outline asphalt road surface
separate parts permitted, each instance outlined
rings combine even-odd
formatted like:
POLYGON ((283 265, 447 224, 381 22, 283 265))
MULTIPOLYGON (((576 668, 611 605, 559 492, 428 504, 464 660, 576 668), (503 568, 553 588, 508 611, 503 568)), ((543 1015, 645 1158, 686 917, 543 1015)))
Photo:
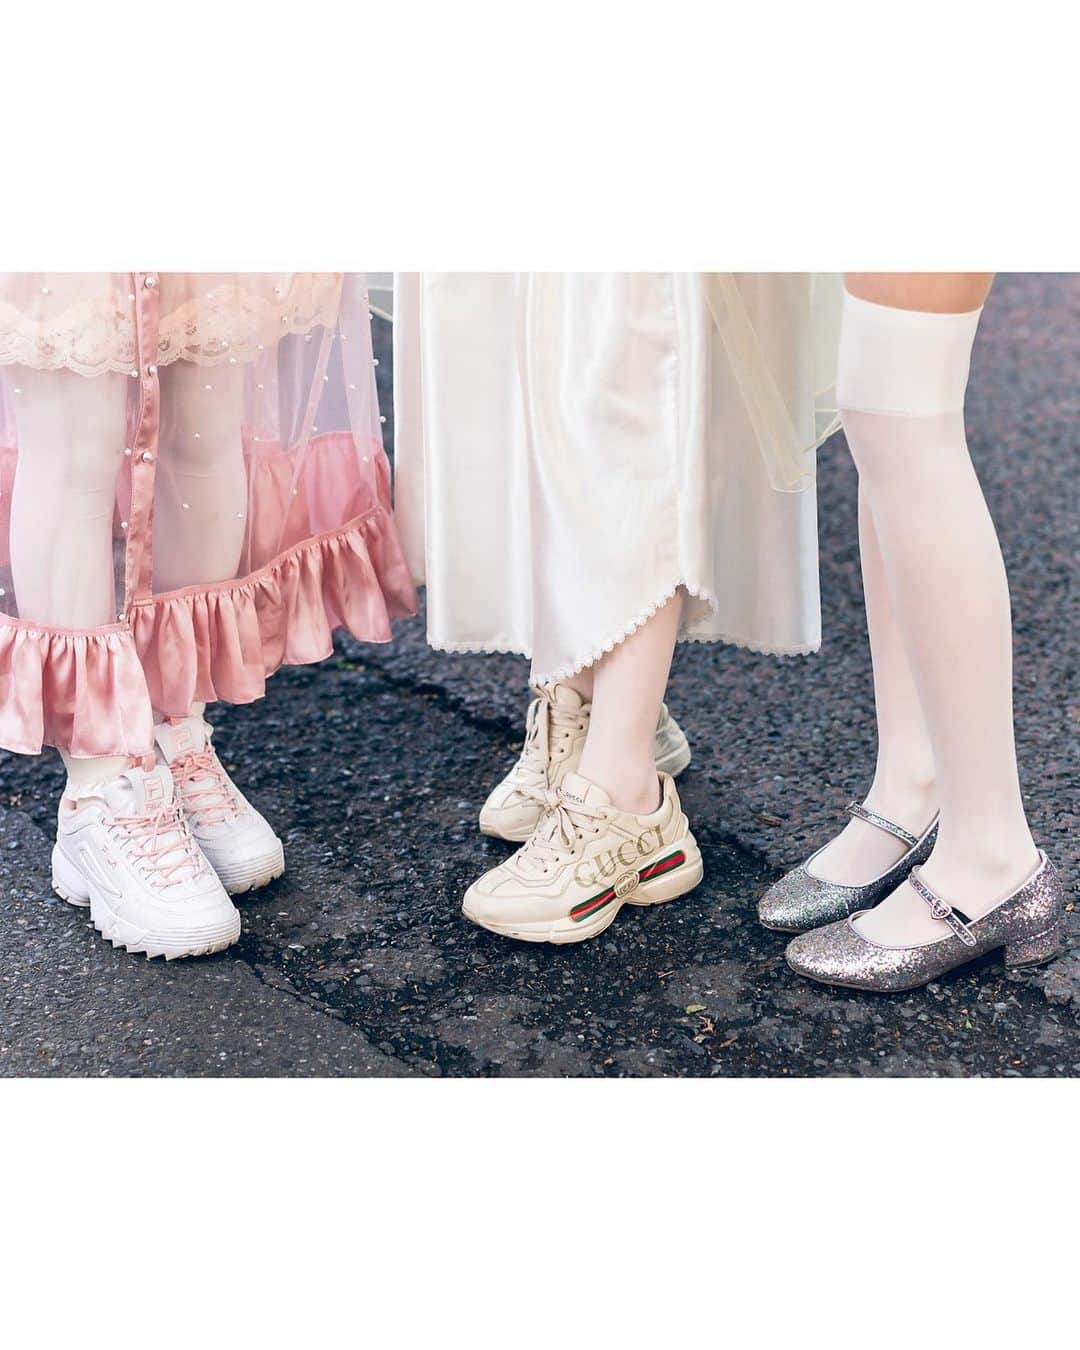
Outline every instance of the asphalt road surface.
MULTIPOLYGON (((783 960, 784 938, 757 926, 753 904, 764 886, 841 826, 843 804, 869 784, 873 760, 871 690, 857 561, 854 475, 840 437, 819 456, 825 646, 819 656, 777 660, 718 646, 689 645, 677 653, 669 702, 691 739, 695 760, 679 786, 706 858, 706 882, 686 900, 650 911, 625 910, 601 938, 561 949, 506 942, 471 926, 458 913, 466 884, 509 850, 475 831, 477 809, 520 745, 527 667, 514 657, 447 657, 425 648, 422 620, 397 625, 397 642, 379 649, 345 641, 323 666, 281 671, 261 705, 213 710, 223 759, 285 836, 289 869, 282 881, 242 903, 246 931, 239 945, 216 958, 165 965, 115 951, 48 888, 52 817, 62 778, 58 761, 0 755, 0 1073, 7 1075, 770 1075, 1074 1075, 1080 1071, 1080 946, 1041 972, 1007 974, 993 957, 917 992, 888 999, 809 985, 790 974, 783 960)), ((1009 275, 999 279, 978 338, 969 403, 969 438, 1002 539, 1014 593, 1018 742, 1036 837, 1076 885, 1078 845, 1077 451, 1080 440, 1080 276, 1009 275)), ((389 329, 378 321, 382 381, 390 380, 389 329)))

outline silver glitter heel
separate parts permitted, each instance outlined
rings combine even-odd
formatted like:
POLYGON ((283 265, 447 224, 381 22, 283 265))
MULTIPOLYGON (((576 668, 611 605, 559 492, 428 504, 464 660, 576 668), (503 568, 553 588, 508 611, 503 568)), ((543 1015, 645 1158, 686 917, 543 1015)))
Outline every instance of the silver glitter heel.
POLYGON ((927 904, 933 918, 941 923, 943 936, 929 943, 910 947, 882 944, 865 937, 854 924, 857 915, 795 938, 787 948, 787 962, 795 972, 822 983, 875 992, 901 992, 921 987, 932 980, 995 949, 1002 948, 1007 968, 1034 966, 1050 961, 1065 949, 1065 892, 1058 871, 1042 852, 1040 866, 1028 880, 981 919, 973 921, 940 897, 923 881, 917 866, 907 878, 912 888, 927 904))
POLYGON ((1057 957, 1065 948, 1065 925, 1064 918, 1045 932, 1006 945, 1004 949, 1004 961, 1007 968, 1021 968, 1041 965, 1057 957))
POLYGON ((908 851, 893 865, 872 881, 858 886, 845 885, 818 878, 810 873, 809 866, 824 849, 819 849, 799 866, 786 874, 765 893, 758 905, 758 919, 767 928, 781 932, 799 933, 844 919, 859 910, 873 907, 899 886, 914 865, 924 862, 930 853, 936 838, 937 816, 919 837, 857 802, 851 802, 846 809, 849 814, 885 831, 908 845, 908 851))

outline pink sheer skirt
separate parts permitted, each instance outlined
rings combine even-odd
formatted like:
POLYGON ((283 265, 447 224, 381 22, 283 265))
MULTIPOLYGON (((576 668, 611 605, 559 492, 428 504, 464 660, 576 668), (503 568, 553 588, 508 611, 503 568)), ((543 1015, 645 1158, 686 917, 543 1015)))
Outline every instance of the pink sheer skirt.
POLYGON ((279 666, 319 661, 331 653, 333 629, 344 628, 361 640, 388 641, 391 618, 415 613, 416 598, 390 512, 390 469, 382 446, 365 279, 357 274, 0 274, 0 747, 35 754, 47 743, 81 756, 149 753, 155 716, 183 716, 195 701, 254 701, 279 666))

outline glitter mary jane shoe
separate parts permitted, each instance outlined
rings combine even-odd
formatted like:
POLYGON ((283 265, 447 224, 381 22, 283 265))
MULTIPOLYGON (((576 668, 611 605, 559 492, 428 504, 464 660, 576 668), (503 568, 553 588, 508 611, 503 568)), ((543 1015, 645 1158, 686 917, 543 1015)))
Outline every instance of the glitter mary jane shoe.
POLYGON ((894 864, 876 878, 862 885, 844 885, 816 877, 809 870, 810 865, 822 850, 818 850, 799 866, 786 874, 765 893, 758 905, 758 917, 763 926, 776 931, 799 933, 847 918, 858 910, 872 908, 900 885, 914 866, 927 860, 934 843, 937 829, 936 816, 920 837, 858 803, 852 802, 845 808, 849 814, 887 832, 908 845, 908 851, 894 864))
POLYGON ((1042 853, 1036 873, 981 919, 970 920, 932 891, 921 878, 918 866, 909 875, 908 882, 941 924, 942 937, 932 942, 909 947, 879 944, 862 935, 855 922, 857 915, 797 937, 787 946, 787 962, 796 973, 830 985, 889 994, 914 989, 997 948, 1003 948, 1006 968, 1019 968, 1040 965, 1056 957, 1065 947, 1065 895, 1059 872, 1042 853))

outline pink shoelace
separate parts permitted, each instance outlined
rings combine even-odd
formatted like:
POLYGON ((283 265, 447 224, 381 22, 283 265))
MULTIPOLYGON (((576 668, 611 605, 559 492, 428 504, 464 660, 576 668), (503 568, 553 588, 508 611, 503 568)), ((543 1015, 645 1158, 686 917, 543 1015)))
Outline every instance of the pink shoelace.
POLYGON ((112 822, 126 831, 134 842, 138 858, 149 865, 157 875, 158 885, 168 885, 178 879, 177 872, 189 872, 191 877, 199 876, 204 867, 203 855, 196 845, 178 804, 166 803, 152 811, 137 814, 116 815, 112 822))
POLYGON ((191 751, 170 764, 174 782, 183 795, 184 805, 189 814, 201 824, 223 823, 237 818, 239 812, 230 782, 213 748, 209 745, 200 751, 191 751))

